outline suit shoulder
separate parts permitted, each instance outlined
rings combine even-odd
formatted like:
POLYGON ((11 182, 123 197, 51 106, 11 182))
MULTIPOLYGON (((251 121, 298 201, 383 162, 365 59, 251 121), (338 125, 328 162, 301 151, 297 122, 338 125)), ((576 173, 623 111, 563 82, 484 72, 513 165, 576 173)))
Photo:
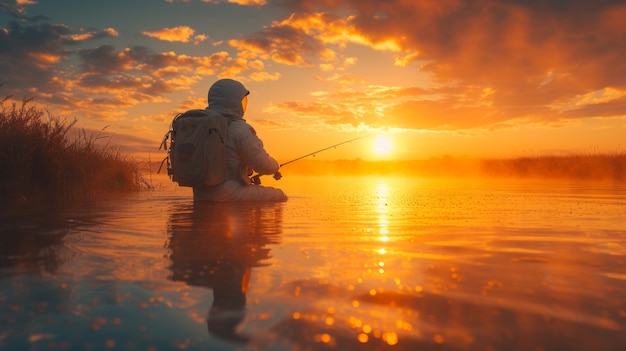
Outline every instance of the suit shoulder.
POLYGON ((254 128, 249 124, 246 122, 242 120, 236 120, 238 121, 233 121, 230 126, 231 130, 233 130, 237 133, 242 135, 243 136, 252 135, 256 136, 256 132, 254 128))

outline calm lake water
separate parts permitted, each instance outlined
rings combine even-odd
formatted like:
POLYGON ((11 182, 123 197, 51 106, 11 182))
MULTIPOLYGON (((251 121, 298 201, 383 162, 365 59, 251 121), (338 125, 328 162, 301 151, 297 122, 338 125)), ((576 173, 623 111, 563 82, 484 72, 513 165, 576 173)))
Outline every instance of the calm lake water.
POLYGON ((0 350, 470 350, 626 350, 626 185, 560 181, 464 180, 346 177, 286 177, 279 182, 267 179, 265 183, 282 187, 291 197, 285 204, 193 205, 189 189, 175 187, 165 179, 156 191, 59 212, 23 215, 3 214, 0 229, 0 350))

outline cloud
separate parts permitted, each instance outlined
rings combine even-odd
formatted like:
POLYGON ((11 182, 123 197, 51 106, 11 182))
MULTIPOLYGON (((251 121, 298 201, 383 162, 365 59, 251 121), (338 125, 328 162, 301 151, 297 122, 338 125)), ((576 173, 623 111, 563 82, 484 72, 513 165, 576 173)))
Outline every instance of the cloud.
POLYGON ((239 53, 235 58, 222 50, 205 56, 193 56, 172 52, 155 52, 144 46, 127 47, 120 50, 109 44, 92 47, 84 45, 74 51, 70 49, 78 43, 84 43, 103 37, 115 37, 118 32, 111 28, 98 31, 86 31, 59 24, 24 25, 14 22, 11 27, 0 30, 0 71, 5 89, 9 89, 12 95, 37 96, 38 100, 57 107, 56 111, 65 114, 76 114, 97 120, 115 121, 126 118, 126 109, 142 103, 159 103, 168 101, 165 95, 178 91, 188 91, 205 76, 235 76, 258 81, 279 79, 281 74, 265 72, 265 65, 252 53, 239 53), (72 56, 72 66, 66 66, 72 56))
MULTIPOLYGON (((203 44, 210 38, 185 25, 140 32, 146 36, 169 42, 201 44, 193 54, 170 51, 156 52, 147 47, 125 44, 117 49, 109 38, 119 38, 121 30, 76 28, 63 24, 40 23, 42 17, 28 17, 24 9, 30 6, 0 4, 1 10, 15 20, 0 29, 0 82, 15 95, 37 96, 46 102, 64 104, 67 111, 93 104, 97 107, 88 111, 102 118, 124 118, 122 108, 145 102, 166 101, 168 94, 189 90, 207 76, 230 77, 250 81, 270 81, 284 77, 292 66, 304 68, 317 75, 316 90, 308 99, 272 103, 267 109, 290 114, 296 118, 317 119, 323 127, 358 127, 362 126, 444 130, 488 128, 517 125, 513 121, 530 121, 537 124, 560 125, 561 121, 595 117, 623 117, 626 86, 626 44, 626 4, 617 0, 582 1, 530 0, 459 1, 363 0, 286 0, 280 5, 288 14, 249 34, 242 30, 237 37, 218 38, 213 45, 203 44), (403 86, 393 86, 393 80, 379 73, 385 70, 403 73, 403 86), (366 71, 373 57, 379 58, 374 71, 366 71), (321 89, 321 81, 332 83, 334 88, 321 89), (99 113, 110 106, 115 111, 99 113), (227 42, 229 47, 216 47, 227 42)), ((212 4, 229 2, 244 6, 267 6, 267 1, 217 0, 212 4)))
POLYGON ((177 54, 173 52, 154 52, 146 47, 139 46, 117 50, 112 46, 106 45, 91 49, 80 49, 77 54, 81 59, 82 74, 73 82, 75 94, 83 96, 83 100, 71 101, 77 108, 83 106, 91 106, 90 112, 92 118, 111 118, 107 111, 111 109, 130 107, 143 103, 168 102, 166 95, 173 92, 190 90, 192 85, 200 81, 203 76, 222 71, 233 61, 226 53, 219 52, 205 57, 199 57, 177 54), (100 115, 97 111, 103 111, 100 115))
POLYGON ((11 22, 8 28, 0 28, 0 78, 5 87, 10 88, 27 89, 31 87, 46 86, 51 82, 54 76, 53 69, 59 62, 68 58, 71 52, 62 46, 63 39, 71 32, 67 26, 46 24, 27 26, 23 26, 16 22, 11 22))
POLYGON ((364 127, 391 130, 421 131, 425 130, 452 131, 467 129, 501 128, 514 125, 503 123, 524 116, 534 116, 548 113, 548 106, 528 106, 516 112, 512 107, 504 111, 494 108, 494 91, 476 86, 464 88, 458 87, 445 87, 431 88, 373 85, 364 85, 362 80, 353 77, 337 76, 330 78, 340 82, 345 86, 335 91, 316 91, 311 93, 312 101, 287 101, 270 105, 265 112, 289 114, 301 120, 317 119, 319 123, 329 128, 358 129, 364 127))
POLYGON ((247 6, 253 5, 258 6, 266 5, 268 3, 267 0, 228 0, 228 2, 237 4, 247 6))
MULTIPOLYGON (((7 28, 0 28, 0 81, 5 91, 14 96, 36 97, 40 101, 55 107, 59 114, 79 114, 84 117, 110 121, 126 118, 126 109, 142 103, 167 102, 166 95, 178 91, 190 91, 192 86, 207 76, 231 75, 258 81, 279 79, 280 73, 266 73, 264 64, 252 53, 240 53, 235 57, 224 51, 214 52, 204 56, 193 56, 172 52, 155 52, 144 46, 127 47, 119 50, 109 43, 93 47, 86 45, 103 38, 113 38, 120 35, 115 29, 87 30, 62 24, 38 24, 30 19, 23 22, 11 22, 7 28)), ((199 43, 208 37, 195 34, 191 28, 183 26, 150 33, 158 37, 199 43)))
POLYGON ((59 71, 59 67, 70 59, 73 52, 70 48, 74 44, 107 37, 114 37, 118 33, 110 27, 100 31, 85 31, 61 24, 31 24, 27 20, 26 24, 18 22, 12 22, 5 28, 0 28, 0 82, 15 95, 32 96, 35 86, 37 91, 45 95, 59 91, 67 81, 66 75, 59 71))
MULTIPOLYGON (((172 52, 155 52, 144 46, 131 46, 119 50, 109 43, 97 46, 90 46, 98 40, 119 37, 119 32, 115 28, 93 29, 76 28, 63 24, 38 23, 35 19, 30 18, 22 11, 20 21, 10 22, 6 28, 0 27, 0 78, 3 88, 18 96, 36 96, 45 101, 55 101, 72 105, 78 104, 80 100, 106 103, 114 101, 122 106, 130 106, 135 103, 153 101, 149 94, 165 94, 176 91, 188 90, 203 77, 211 75, 221 76, 230 75, 257 81, 279 79, 280 73, 265 72, 265 66, 256 54, 240 52, 235 58, 225 51, 218 51, 202 56, 193 56, 172 52), (103 96, 91 100, 86 97, 96 91, 103 96)), ((143 33, 164 40, 200 43, 209 37, 205 35, 195 35, 195 31, 186 25, 143 33)), ((18 11, 3 4, 3 12, 18 11)))
POLYGON ((198 35, 194 36, 193 41, 194 45, 198 45, 208 39, 209 39, 209 37, 208 35, 200 34, 202 35, 198 35))
MULTIPOLYGON (((268 1, 266 0, 200 0, 204 3, 217 4, 225 2, 228 3, 232 3, 244 6, 260 6, 267 5, 268 1)), ((188 3, 192 1, 193 0, 164 0, 169 3, 179 2, 188 3)))
POLYGON ((317 62, 326 62, 319 66, 326 70, 333 67, 332 63, 342 60, 346 63, 350 63, 355 58, 346 58, 337 54, 337 50, 343 50, 349 44, 363 45, 379 51, 402 52, 399 42, 401 38, 391 36, 375 38, 369 37, 356 27, 354 22, 355 16, 342 17, 329 13, 315 12, 313 13, 293 13, 287 19, 274 21, 262 31, 250 34, 243 39, 229 41, 230 45, 240 50, 248 50, 272 59, 276 62, 288 65, 299 66, 312 66, 317 62))
POLYGON ((131 56, 129 51, 123 52, 117 52, 113 46, 109 45, 103 45, 95 49, 81 49, 77 52, 82 61, 82 65, 83 71, 89 71, 104 74, 116 73, 120 71, 132 69, 136 60, 131 56))
POLYGON ((164 41, 173 42, 180 42, 187 43, 194 40, 194 43, 198 43, 208 38, 204 35, 199 35, 194 37, 195 30, 187 26, 180 26, 176 27, 170 28, 165 28, 155 31, 144 31, 140 33, 144 35, 164 41))
MULTIPOLYGON (((209 3, 218 3, 225 2, 232 3, 245 6, 260 6, 265 5, 269 2, 266 0, 202 0, 202 2, 209 3)), ((169 2, 175 1, 173 0, 165 0, 169 2)), ((188 0, 181 0, 184 2, 190 1, 188 0)))
POLYGON ((14 19, 20 22, 23 22, 31 20, 38 20, 47 19, 47 17, 41 15, 30 17, 26 13, 25 5, 33 5, 38 2, 33 1, 29 1, 17 0, 15 4, 10 4, 6 2, 0 2, 0 13, 6 13, 10 15, 14 19))
POLYGON ((281 78, 281 74, 277 72, 272 74, 273 73, 265 72, 252 72, 250 75, 250 80, 259 82, 262 81, 266 81, 270 80, 273 81, 277 80, 281 78))
POLYGON ((111 38, 119 36, 119 33, 113 28, 106 28, 100 31, 96 31, 82 32, 71 34, 65 37, 64 43, 69 44, 82 42, 93 39, 111 38))
POLYGON ((263 40, 255 36, 244 39, 243 43, 270 54, 287 49, 299 52, 304 58, 284 62, 299 64, 311 61, 330 45, 341 55, 348 44, 357 44, 394 54, 396 66, 416 68, 429 75, 440 91, 397 103, 388 112, 387 120, 392 124, 416 128, 470 128, 522 118, 548 123, 566 117, 625 116, 616 99, 581 105, 572 104, 591 92, 626 89, 626 66, 623 62, 626 52, 624 41, 626 34, 626 4, 616 0, 582 1, 517 1, 511 0, 489 1, 426 1, 324 0, 313 2, 301 0, 288 0, 283 4, 293 12, 287 19, 275 22, 263 32, 263 40), (305 41, 301 38, 318 43, 317 39, 325 43, 322 47, 297 45, 305 41), (287 28, 297 35, 282 35, 287 28), (475 92, 490 91, 488 98, 475 92))

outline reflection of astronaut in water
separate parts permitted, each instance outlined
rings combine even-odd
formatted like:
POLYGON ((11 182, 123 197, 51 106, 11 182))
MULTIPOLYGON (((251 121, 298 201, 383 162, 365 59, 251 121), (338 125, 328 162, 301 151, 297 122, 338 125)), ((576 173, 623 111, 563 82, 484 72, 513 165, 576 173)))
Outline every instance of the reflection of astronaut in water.
POLYGON ((265 265, 262 261, 269 258, 269 249, 265 245, 278 243, 282 224, 282 203, 203 203, 197 202, 187 207, 183 207, 172 213, 168 228, 170 237, 167 245, 171 250, 171 260, 172 280, 185 282, 190 285, 207 287, 213 290, 213 303, 207 318, 208 331, 216 336, 232 341, 247 342, 247 338, 237 333, 236 328, 245 316, 246 294, 252 267, 259 267, 265 265))

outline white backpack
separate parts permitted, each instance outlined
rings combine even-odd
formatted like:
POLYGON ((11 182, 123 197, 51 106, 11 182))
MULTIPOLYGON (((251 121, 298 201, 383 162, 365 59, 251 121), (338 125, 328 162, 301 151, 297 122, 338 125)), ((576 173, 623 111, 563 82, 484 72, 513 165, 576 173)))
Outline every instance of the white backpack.
POLYGON ((193 109, 177 115, 173 119, 170 129, 166 134, 160 147, 167 150, 168 154, 161 164, 160 170, 164 162, 167 161, 168 174, 172 180, 182 186, 192 187, 202 185, 218 185, 227 179, 226 144, 228 133, 228 119, 215 111, 200 109, 193 109), (169 145, 166 143, 170 139, 169 145))

